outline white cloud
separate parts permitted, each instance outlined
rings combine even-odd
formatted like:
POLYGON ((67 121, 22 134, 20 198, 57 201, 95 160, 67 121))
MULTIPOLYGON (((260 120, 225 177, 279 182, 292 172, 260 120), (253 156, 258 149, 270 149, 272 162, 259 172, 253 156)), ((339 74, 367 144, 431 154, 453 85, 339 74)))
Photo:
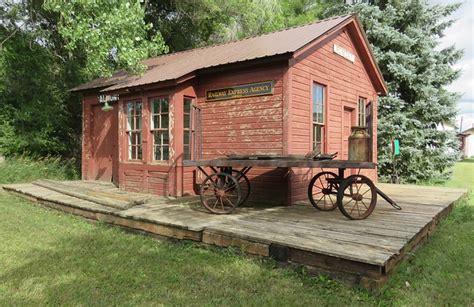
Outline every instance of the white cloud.
POLYGON ((470 127, 474 124, 474 0, 455 1, 451 0, 428 0, 432 4, 450 4, 462 2, 462 6, 450 17, 457 20, 450 28, 446 30, 445 35, 441 41, 441 47, 445 47, 453 45, 464 50, 464 58, 456 64, 455 68, 463 70, 461 77, 448 87, 450 90, 464 94, 458 103, 459 115, 458 121, 463 117, 463 129, 470 127))

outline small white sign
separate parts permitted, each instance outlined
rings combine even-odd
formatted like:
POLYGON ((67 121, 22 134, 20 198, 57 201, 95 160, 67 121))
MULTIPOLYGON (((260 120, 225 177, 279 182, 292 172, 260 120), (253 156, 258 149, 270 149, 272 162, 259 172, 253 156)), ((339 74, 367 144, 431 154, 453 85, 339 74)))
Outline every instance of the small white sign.
POLYGON ((346 49, 335 44, 334 45, 334 53, 335 53, 339 55, 352 62, 353 63, 355 63, 355 55, 346 49))
POLYGON ((119 95, 100 95, 99 94, 98 99, 100 103, 111 102, 115 102, 119 100, 119 95))

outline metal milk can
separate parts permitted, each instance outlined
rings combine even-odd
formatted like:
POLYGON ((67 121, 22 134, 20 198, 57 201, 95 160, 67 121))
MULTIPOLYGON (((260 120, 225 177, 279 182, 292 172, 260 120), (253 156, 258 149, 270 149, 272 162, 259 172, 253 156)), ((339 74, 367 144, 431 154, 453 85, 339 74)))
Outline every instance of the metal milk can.
POLYGON ((362 127, 356 126, 352 128, 352 132, 348 139, 348 143, 349 149, 348 159, 354 161, 369 162, 370 158, 370 144, 371 138, 367 131, 367 127, 362 127))

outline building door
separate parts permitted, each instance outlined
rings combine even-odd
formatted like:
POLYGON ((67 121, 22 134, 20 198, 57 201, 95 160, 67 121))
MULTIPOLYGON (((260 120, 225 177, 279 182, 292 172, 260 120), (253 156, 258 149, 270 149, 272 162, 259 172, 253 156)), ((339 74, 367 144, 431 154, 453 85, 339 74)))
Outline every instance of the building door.
POLYGON ((118 108, 116 104, 112 111, 106 112, 101 110, 102 105, 94 105, 93 110, 92 148, 92 156, 93 162, 92 179, 96 180, 112 182, 118 185, 118 108))
POLYGON ((344 108, 343 116, 342 131, 342 157, 343 161, 348 159, 348 155, 349 149, 348 139, 351 133, 351 128, 353 123, 354 117, 354 109, 346 108, 344 108))

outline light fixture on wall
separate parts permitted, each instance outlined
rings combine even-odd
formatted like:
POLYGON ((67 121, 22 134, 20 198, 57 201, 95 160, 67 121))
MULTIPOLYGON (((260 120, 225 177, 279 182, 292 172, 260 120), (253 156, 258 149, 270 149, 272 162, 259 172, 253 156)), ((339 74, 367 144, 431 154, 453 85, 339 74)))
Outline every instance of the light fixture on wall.
POLYGON ((107 101, 106 101, 104 105, 101 109, 103 110, 101 111, 107 112, 113 110, 113 107, 109 105, 107 101))
POLYGON ((110 105, 109 102, 114 102, 119 100, 119 95, 99 95, 99 98, 98 96, 99 103, 103 103, 102 111, 107 112, 113 110, 113 106, 110 105))

